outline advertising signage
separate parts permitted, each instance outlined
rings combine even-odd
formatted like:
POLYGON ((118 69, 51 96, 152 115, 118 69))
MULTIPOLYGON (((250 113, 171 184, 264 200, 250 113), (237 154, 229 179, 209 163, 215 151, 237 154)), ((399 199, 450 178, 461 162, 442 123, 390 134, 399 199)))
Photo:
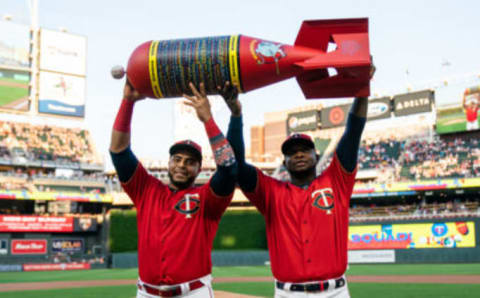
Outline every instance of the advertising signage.
POLYGON ((341 105, 322 109, 321 112, 321 118, 322 128, 327 128, 340 126, 344 126, 346 123, 347 117, 351 107, 351 103, 346 105, 341 105))
POLYGON ((349 231, 348 250, 367 250, 390 249, 407 249, 440 248, 475 247, 475 227, 473 221, 465 222, 446 222, 424 223, 400 224, 368 225, 355 225, 349 227, 349 231))
POLYGON ((69 116, 84 117, 85 111, 86 78, 58 73, 47 72, 41 71, 39 81, 39 97, 38 112, 42 113, 55 114, 69 116))
POLYGON ((15 239, 11 241, 11 255, 42 255, 47 253, 47 239, 15 239))
POLYGON ((72 232, 74 229, 74 222, 73 217, 55 217, 27 216, 5 215, 0 215, 0 232, 72 232))
POLYGON ((76 253, 79 252, 83 252, 83 246, 84 248, 83 240, 81 239, 55 239, 53 240, 52 241, 52 251, 55 252, 69 253, 72 252, 76 253))
POLYGON ((50 263, 28 264, 23 264, 23 271, 58 271, 63 270, 61 271, 70 270, 86 270, 91 269, 91 265, 88 263, 84 262, 81 262, 77 263, 60 263, 54 264, 50 263))
POLYGON ((430 90, 424 90, 422 91, 414 92, 410 93, 402 94, 394 96, 393 100, 394 104, 394 112, 395 116, 403 116, 413 114, 428 112, 432 112, 432 105, 434 101, 434 92, 430 90))
POLYGON ((89 232, 96 231, 98 227, 97 219, 88 217, 70 217, 48 216, 29 216, 7 215, 0 215, 0 232, 89 232))
POLYGON ((307 111, 299 112, 288 114, 287 121, 287 132, 288 134, 301 132, 313 130, 316 130, 318 125, 319 119, 319 114, 317 110, 311 110, 307 111))
POLYGON ((368 101, 368 111, 367 118, 369 121, 378 119, 382 119, 391 117, 391 99, 388 97, 384 97, 380 98, 376 98, 368 101))

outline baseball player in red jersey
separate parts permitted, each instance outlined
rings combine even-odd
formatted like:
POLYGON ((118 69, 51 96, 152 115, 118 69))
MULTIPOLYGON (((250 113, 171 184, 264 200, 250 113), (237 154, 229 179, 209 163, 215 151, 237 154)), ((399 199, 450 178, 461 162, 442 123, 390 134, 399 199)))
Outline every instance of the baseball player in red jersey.
POLYGON ((350 297, 344 273, 347 267, 347 254, 349 211, 349 204, 355 181, 356 167, 359 144, 366 119, 368 102, 366 98, 356 98, 349 115, 345 131, 337 147, 330 166, 318 177, 315 169, 319 159, 312 140, 307 134, 294 134, 285 140, 281 148, 284 158, 284 163, 291 177, 291 182, 283 182, 270 177, 245 162, 244 146, 243 142, 241 106, 238 100, 235 88, 231 87, 230 96, 224 97, 232 113, 227 138, 234 150, 238 166, 238 183, 244 193, 265 218, 267 236, 272 272, 275 278, 275 297, 335 297, 339 298, 350 297))
POLYGON ((168 167, 170 182, 167 186, 151 175, 146 170, 133 154, 130 148, 130 125, 134 104, 144 98, 127 83, 124 89, 124 98, 114 123, 110 148, 112 159, 123 188, 132 200, 137 210, 139 279, 137 285, 137 297, 214 297, 211 285, 211 253, 213 240, 222 214, 230 203, 235 184, 236 161, 231 147, 213 120, 208 99, 206 95, 204 85, 200 83, 200 92, 191 84, 192 96, 185 95, 186 104, 194 108, 199 119, 203 122, 214 154, 217 170, 209 182, 199 187, 193 185, 194 181, 201 169, 202 151, 199 145, 189 140, 177 142, 169 149, 170 157, 168 167))
POLYGON ((480 93, 476 93, 474 94, 469 94, 471 95, 464 94, 463 101, 463 105, 467 122, 466 125, 466 130, 475 130, 479 129, 478 121, 479 101, 479 95, 480 93))

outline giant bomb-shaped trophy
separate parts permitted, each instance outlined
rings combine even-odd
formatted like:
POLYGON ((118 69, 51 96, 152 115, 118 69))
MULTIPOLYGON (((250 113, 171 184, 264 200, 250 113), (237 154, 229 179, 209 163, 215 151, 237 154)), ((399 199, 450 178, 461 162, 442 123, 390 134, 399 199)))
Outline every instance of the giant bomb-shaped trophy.
POLYGON ((368 19, 341 19, 337 20, 316 20, 304 21, 293 46, 242 35, 235 35, 173 40, 149 41, 138 46, 131 55, 126 72, 129 81, 140 93, 153 98, 164 98, 179 97, 186 93, 190 93, 189 81, 198 86, 199 82, 204 82, 208 94, 217 94, 217 86, 223 86, 226 81, 232 82, 240 92, 247 92, 290 78, 295 77, 307 99, 361 96, 368 96, 370 92, 369 84, 371 60, 368 35, 368 19))

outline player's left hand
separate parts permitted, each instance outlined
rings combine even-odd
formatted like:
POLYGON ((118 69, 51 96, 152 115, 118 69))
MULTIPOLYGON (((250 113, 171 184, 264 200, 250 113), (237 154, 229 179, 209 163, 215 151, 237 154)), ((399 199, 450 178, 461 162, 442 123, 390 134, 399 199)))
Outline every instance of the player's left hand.
POLYGON ((196 87, 190 81, 189 86, 193 94, 192 96, 185 94, 182 95, 189 101, 185 101, 184 104, 193 107, 195 110, 199 119, 203 122, 208 121, 212 116, 211 111, 211 107, 209 101, 207 97, 204 82, 200 83, 200 91, 198 91, 196 87))
POLYGON ((239 100, 238 99, 238 88, 234 85, 227 81, 223 87, 217 86, 217 89, 220 95, 222 96, 231 112, 233 116, 237 116, 237 117, 241 115, 241 104, 239 100))

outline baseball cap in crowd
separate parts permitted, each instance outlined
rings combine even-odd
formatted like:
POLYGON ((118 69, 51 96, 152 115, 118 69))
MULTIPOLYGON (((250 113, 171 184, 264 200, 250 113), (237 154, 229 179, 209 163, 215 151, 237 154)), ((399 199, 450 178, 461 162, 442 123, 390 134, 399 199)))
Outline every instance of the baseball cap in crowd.
POLYGON ((201 163, 202 161, 202 150, 200 145, 199 145, 195 142, 191 140, 183 140, 175 143, 170 147, 169 151, 170 155, 173 155, 178 152, 181 151, 185 150, 192 153, 197 160, 201 163))
POLYGON ((297 144, 302 144, 312 149, 316 148, 315 147, 311 137, 309 135, 298 133, 294 134, 293 134, 286 139, 283 143, 281 147, 281 150, 284 155, 287 155, 288 150, 294 145, 297 144))

